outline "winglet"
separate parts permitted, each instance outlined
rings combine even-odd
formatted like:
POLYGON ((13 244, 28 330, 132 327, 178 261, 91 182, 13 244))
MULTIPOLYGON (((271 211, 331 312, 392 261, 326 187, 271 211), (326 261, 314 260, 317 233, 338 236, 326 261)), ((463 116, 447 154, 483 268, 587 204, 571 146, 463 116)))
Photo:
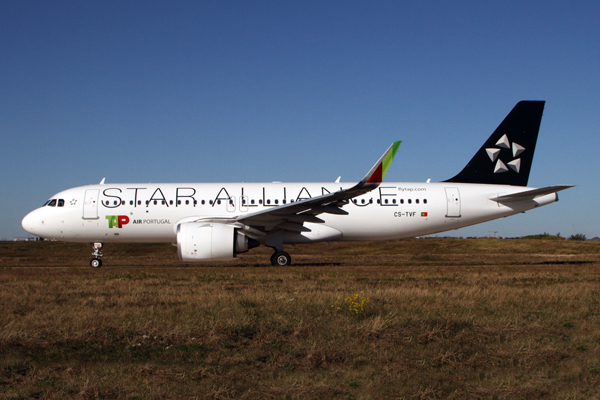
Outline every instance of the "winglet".
POLYGON ((397 141, 393 143, 369 171, 361 181, 361 183, 371 183, 378 184, 382 182, 389 168, 400 145, 402 141, 397 141))

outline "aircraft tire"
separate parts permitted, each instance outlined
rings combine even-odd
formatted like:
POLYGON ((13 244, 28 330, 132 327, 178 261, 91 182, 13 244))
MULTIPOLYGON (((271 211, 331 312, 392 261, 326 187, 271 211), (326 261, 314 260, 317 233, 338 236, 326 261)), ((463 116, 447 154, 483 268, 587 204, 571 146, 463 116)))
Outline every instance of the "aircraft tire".
POLYGON ((92 258, 90 262, 90 266, 94 268, 100 268, 102 265, 102 263, 101 259, 97 258, 92 258))
POLYGON ((282 266, 291 265, 291 256, 286 252, 281 251, 283 252, 278 252, 274 253, 271 257, 271 262, 273 266, 282 266))

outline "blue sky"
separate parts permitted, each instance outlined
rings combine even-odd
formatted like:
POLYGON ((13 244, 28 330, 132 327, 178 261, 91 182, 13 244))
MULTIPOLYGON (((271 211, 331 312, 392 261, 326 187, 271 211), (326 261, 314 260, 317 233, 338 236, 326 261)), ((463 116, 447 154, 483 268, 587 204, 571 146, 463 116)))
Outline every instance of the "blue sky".
POLYGON ((0 239, 25 235, 19 220, 53 194, 66 188, 99 182, 104 176, 108 182, 333 181, 341 174, 343 181, 358 181, 394 139, 404 141, 385 179, 389 181, 440 181, 458 173, 518 100, 547 100, 529 184, 539 187, 555 184, 574 184, 578 187, 562 192, 558 203, 514 217, 452 232, 457 236, 482 235, 519 236, 543 232, 600 236, 597 208, 600 137, 600 3, 593 1, 564 2, 554 1, 452 2, 394 1, 178 1, 172 2, 0 1, 0 132, 3 142, 0 164, 0 239))

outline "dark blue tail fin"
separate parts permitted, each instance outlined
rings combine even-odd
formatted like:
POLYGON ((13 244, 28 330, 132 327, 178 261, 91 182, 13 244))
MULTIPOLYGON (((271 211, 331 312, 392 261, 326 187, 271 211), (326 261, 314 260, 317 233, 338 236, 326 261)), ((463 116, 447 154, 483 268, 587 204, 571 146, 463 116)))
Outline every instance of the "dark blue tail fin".
POLYGON ((485 143, 461 172, 445 182, 492 184, 527 186, 545 101, 520 101, 507 116, 485 143))

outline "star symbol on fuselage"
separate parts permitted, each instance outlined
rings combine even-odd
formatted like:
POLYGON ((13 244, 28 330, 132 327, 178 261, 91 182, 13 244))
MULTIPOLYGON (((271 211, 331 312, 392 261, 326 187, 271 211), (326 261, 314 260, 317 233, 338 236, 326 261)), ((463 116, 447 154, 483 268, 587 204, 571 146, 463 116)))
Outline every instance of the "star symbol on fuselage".
POLYGON ((516 157, 526 151, 524 147, 514 142, 511 144, 506 134, 504 134, 496 143, 497 148, 485 148, 486 152, 492 162, 495 162, 494 173, 499 173, 508 172, 509 168, 518 173, 520 172, 521 163, 521 159, 516 157), (512 149, 513 160, 505 164, 503 161, 499 159, 499 155, 502 149, 512 149))

